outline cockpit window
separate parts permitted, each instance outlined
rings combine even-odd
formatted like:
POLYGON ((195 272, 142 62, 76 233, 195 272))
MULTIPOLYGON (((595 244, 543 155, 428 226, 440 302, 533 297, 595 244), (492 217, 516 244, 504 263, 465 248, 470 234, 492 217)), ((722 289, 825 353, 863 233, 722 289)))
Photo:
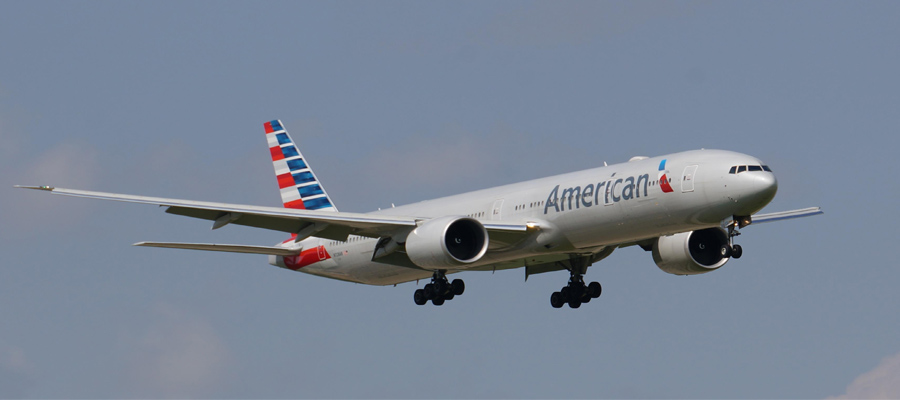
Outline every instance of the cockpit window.
POLYGON ((769 172, 773 172, 768 166, 764 165, 743 165, 741 166, 732 166, 729 171, 729 174, 733 174, 745 172, 760 172, 764 171, 769 172))

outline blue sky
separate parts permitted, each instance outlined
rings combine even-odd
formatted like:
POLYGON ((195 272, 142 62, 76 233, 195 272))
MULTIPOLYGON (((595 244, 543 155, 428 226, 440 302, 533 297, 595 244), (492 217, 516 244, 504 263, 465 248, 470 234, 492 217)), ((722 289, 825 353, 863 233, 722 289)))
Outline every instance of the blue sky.
POLYGON ((895 259, 898 183, 893 177, 900 125, 900 2, 230 2, 0 2, 0 304, 0 397, 46 398, 197 397, 237 398, 358 397, 471 397, 762 398, 900 397, 899 272, 895 259), (640 249, 622 249, 589 270, 586 278, 604 283, 604 297, 577 310, 549 308, 549 295, 568 280, 565 271, 524 278, 523 270, 466 274, 467 294, 439 308, 413 305, 414 284, 378 288, 326 280, 269 267, 264 257, 131 247, 141 240, 273 244, 283 235, 239 226, 210 232, 208 222, 172 216, 154 207, 66 198, 13 189, 13 184, 35 184, 157 196, 276 206, 279 200, 261 123, 282 118, 341 211, 363 211, 648 156, 699 148, 723 148, 751 154, 769 163, 780 180, 779 192, 768 212, 822 205, 825 216, 747 228, 739 239, 745 256, 710 274, 685 278, 664 274, 640 249))

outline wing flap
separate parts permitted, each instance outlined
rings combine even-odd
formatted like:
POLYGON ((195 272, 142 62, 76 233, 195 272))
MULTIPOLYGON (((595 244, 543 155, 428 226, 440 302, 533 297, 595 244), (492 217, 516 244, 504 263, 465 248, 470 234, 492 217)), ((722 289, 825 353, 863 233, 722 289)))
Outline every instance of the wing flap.
POLYGON ((210 251, 268 255, 287 256, 291 256, 299 254, 302 249, 290 249, 279 247, 260 246, 225 244, 184 243, 172 242, 141 242, 133 244, 134 246, 149 247, 184 249, 210 251))

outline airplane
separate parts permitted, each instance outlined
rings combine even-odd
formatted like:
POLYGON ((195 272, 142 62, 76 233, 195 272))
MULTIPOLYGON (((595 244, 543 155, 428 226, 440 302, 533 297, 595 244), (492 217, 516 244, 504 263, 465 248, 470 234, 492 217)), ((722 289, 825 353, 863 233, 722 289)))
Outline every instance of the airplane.
POLYGON ((39 186, 16 186, 60 195, 165 206, 167 213, 213 221, 212 230, 235 224, 289 233, 292 237, 272 246, 160 242, 138 242, 135 246, 186 249, 267 255, 271 266, 354 283, 383 286, 431 279, 413 292, 415 304, 439 306, 465 292, 465 282, 460 279, 449 280, 446 275, 466 271, 490 271, 524 268, 525 276, 567 270, 570 275, 567 285, 549 296, 552 308, 577 308, 600 296, 603 288, 597 281, 586 284, 583 277, 589 266, 609 256, 617 248, 636 246, 652 254, 652 259, 663 272, 678 275, 696 275, 713 271, 744 254, 741 245, 733 243, 742 228, 755 224, 823 214, 819 207, 757 215, 776 196, 777 180, 771 169, 757 158, 732 151, 700 149, 653 157, 633 157, 627 162, 500 186, 366 213, 339 212, 280 119, 263 124, 284 208, 150 197, 39 186))

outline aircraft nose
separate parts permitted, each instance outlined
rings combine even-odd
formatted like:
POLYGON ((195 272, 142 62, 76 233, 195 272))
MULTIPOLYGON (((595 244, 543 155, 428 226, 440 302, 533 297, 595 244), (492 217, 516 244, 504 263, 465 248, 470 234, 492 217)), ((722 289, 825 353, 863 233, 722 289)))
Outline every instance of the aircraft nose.
POLYGON ((772 173, 755 173, 753 174, 747 174, 750 181, 747 186, 747 194, 746 198, 755 205, 761 208, 770 202, 775 196, 778 186, 776 176, 772 173))
POLYGON ((768 196, 774 198, 777 191, 778 186, 776 177, 773 173, 763 174, 763 175, 759 177, 758 186, 758 190, 760 193, 768 196))

